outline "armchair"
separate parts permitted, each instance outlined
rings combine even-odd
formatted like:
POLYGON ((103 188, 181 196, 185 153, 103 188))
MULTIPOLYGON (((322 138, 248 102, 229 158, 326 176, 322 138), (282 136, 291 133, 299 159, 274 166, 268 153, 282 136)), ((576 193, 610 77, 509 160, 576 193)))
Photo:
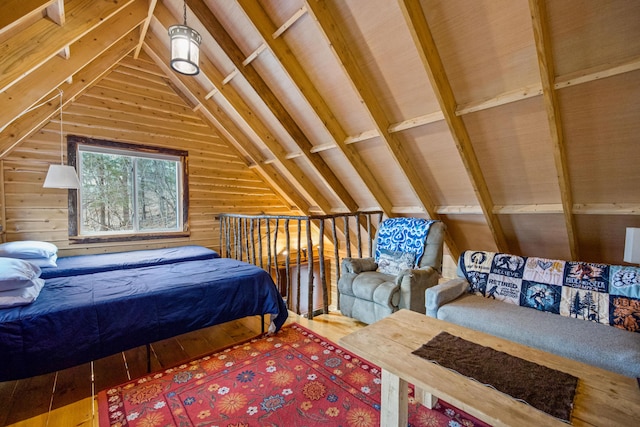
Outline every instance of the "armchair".
MULTIPOLYGON (((343 258, 342 263, 342 273, 338 283, 340 310, 342 314, 369 324, 381 319, 402 308, 425 313, 425 292, 427 288, 437 284, 442 270, 443 245, 445 229, 445 225, 440 221, 435 221, 430 224, 427 237, 424 241, 424 251, 416 267, 413 262, 414 254, 408 254, 412 261, 403 267, 401 260, 397 274, 388 274, 380 270, 379 265, 373 257, 363 258, 343 258)), ((381 231, 387 220, 380 225, 373 243, 374 254, 378 248, 381 231)), ((405 218, 409 221, 423 221, 412 218, 405 218)), ((392 218, 398 223, 399 218, 392 218)), ((382 256, 378 262, 383 263, 382 256)), ((396 251, 394 255, 401 255, 396 251)))

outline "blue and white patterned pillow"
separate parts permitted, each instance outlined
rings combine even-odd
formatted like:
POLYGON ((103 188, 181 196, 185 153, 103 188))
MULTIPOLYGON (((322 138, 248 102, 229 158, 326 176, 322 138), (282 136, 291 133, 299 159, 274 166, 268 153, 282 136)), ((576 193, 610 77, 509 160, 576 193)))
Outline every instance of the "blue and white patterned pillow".
POLYGON ((413 268, 415 261, 415 254, 406 252, 392 251, 382 249, 380 252, 380 257, 378 261, 378 271, 390 275, 397 275, 404 270, 413 268))
POLYGON ((419 264, 424 252, 424 247, 428 234, 430 225, 436 221, 416 218, 408 218, 401 217, 397 218, 390 218, 382 222, 378 232, 375 258, 378 263, 382 249, 393 251, 415 254, 414 267, 419 264))

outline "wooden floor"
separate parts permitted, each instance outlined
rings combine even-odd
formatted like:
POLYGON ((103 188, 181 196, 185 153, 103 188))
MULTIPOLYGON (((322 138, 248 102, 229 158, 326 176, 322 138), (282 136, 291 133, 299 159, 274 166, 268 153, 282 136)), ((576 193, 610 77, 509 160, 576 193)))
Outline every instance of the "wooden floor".
MULTIPOLYGON (((86 426, 98 426, 96 395, 98 391, 144 375, 146 371, 146 351, 144 346, 82 365, 54 373, 17 381, 0 382, 0 426, 59 427, 86 426)), ((253 317, 219 325, 152 344, 152 371, 160 370, 254 337, 261 333, 260 317, 253 317)), ((296 322, 333 341, 365 325, 336 313, 317 316, 311 321, 290 313, 287 323, 296 322)))

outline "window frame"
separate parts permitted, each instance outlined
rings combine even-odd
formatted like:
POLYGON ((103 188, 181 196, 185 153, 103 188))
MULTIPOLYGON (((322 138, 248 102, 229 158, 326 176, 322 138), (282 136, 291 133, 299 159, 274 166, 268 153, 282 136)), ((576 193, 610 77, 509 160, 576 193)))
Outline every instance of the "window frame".
POLYGON ((99 235, 79 235, 80 215, 80 190, 72 189, 68 190, 68 216, 69 220, 68 229, 69 240, 73 243, 91 243, 165 239, 189 237, 189 216, 188 151, 145 145, 83 137, 72 135, 67 135, 68 164, 78 169, 79 145, 124 151, 130 151, 134 157, 138 153, 143 156, 151 154, 165 155, 179 157, 182 174, 182 231, 161 231, 99 235))

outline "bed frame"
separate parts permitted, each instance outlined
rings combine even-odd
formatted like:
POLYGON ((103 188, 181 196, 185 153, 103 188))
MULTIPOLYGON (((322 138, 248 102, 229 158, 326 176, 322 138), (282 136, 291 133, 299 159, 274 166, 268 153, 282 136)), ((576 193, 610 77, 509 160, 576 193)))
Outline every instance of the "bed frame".
POLYGON ((0 310, 0 381, 13 380, 51 372, 84 363, 135 347, 146 345, 150 368, 150 343, 206 327, 250 316, 261 315, 263 334, 266 314, 270 316, 268 332, 275 332, 283 325, 288 315, 287 308, 270 275, 258 267, 241 261, 220 257, 215 251, 199 246, 172 248, 59 258, 57 268, 43 268, 44 287, 36 300, 29 305, 0 310))

